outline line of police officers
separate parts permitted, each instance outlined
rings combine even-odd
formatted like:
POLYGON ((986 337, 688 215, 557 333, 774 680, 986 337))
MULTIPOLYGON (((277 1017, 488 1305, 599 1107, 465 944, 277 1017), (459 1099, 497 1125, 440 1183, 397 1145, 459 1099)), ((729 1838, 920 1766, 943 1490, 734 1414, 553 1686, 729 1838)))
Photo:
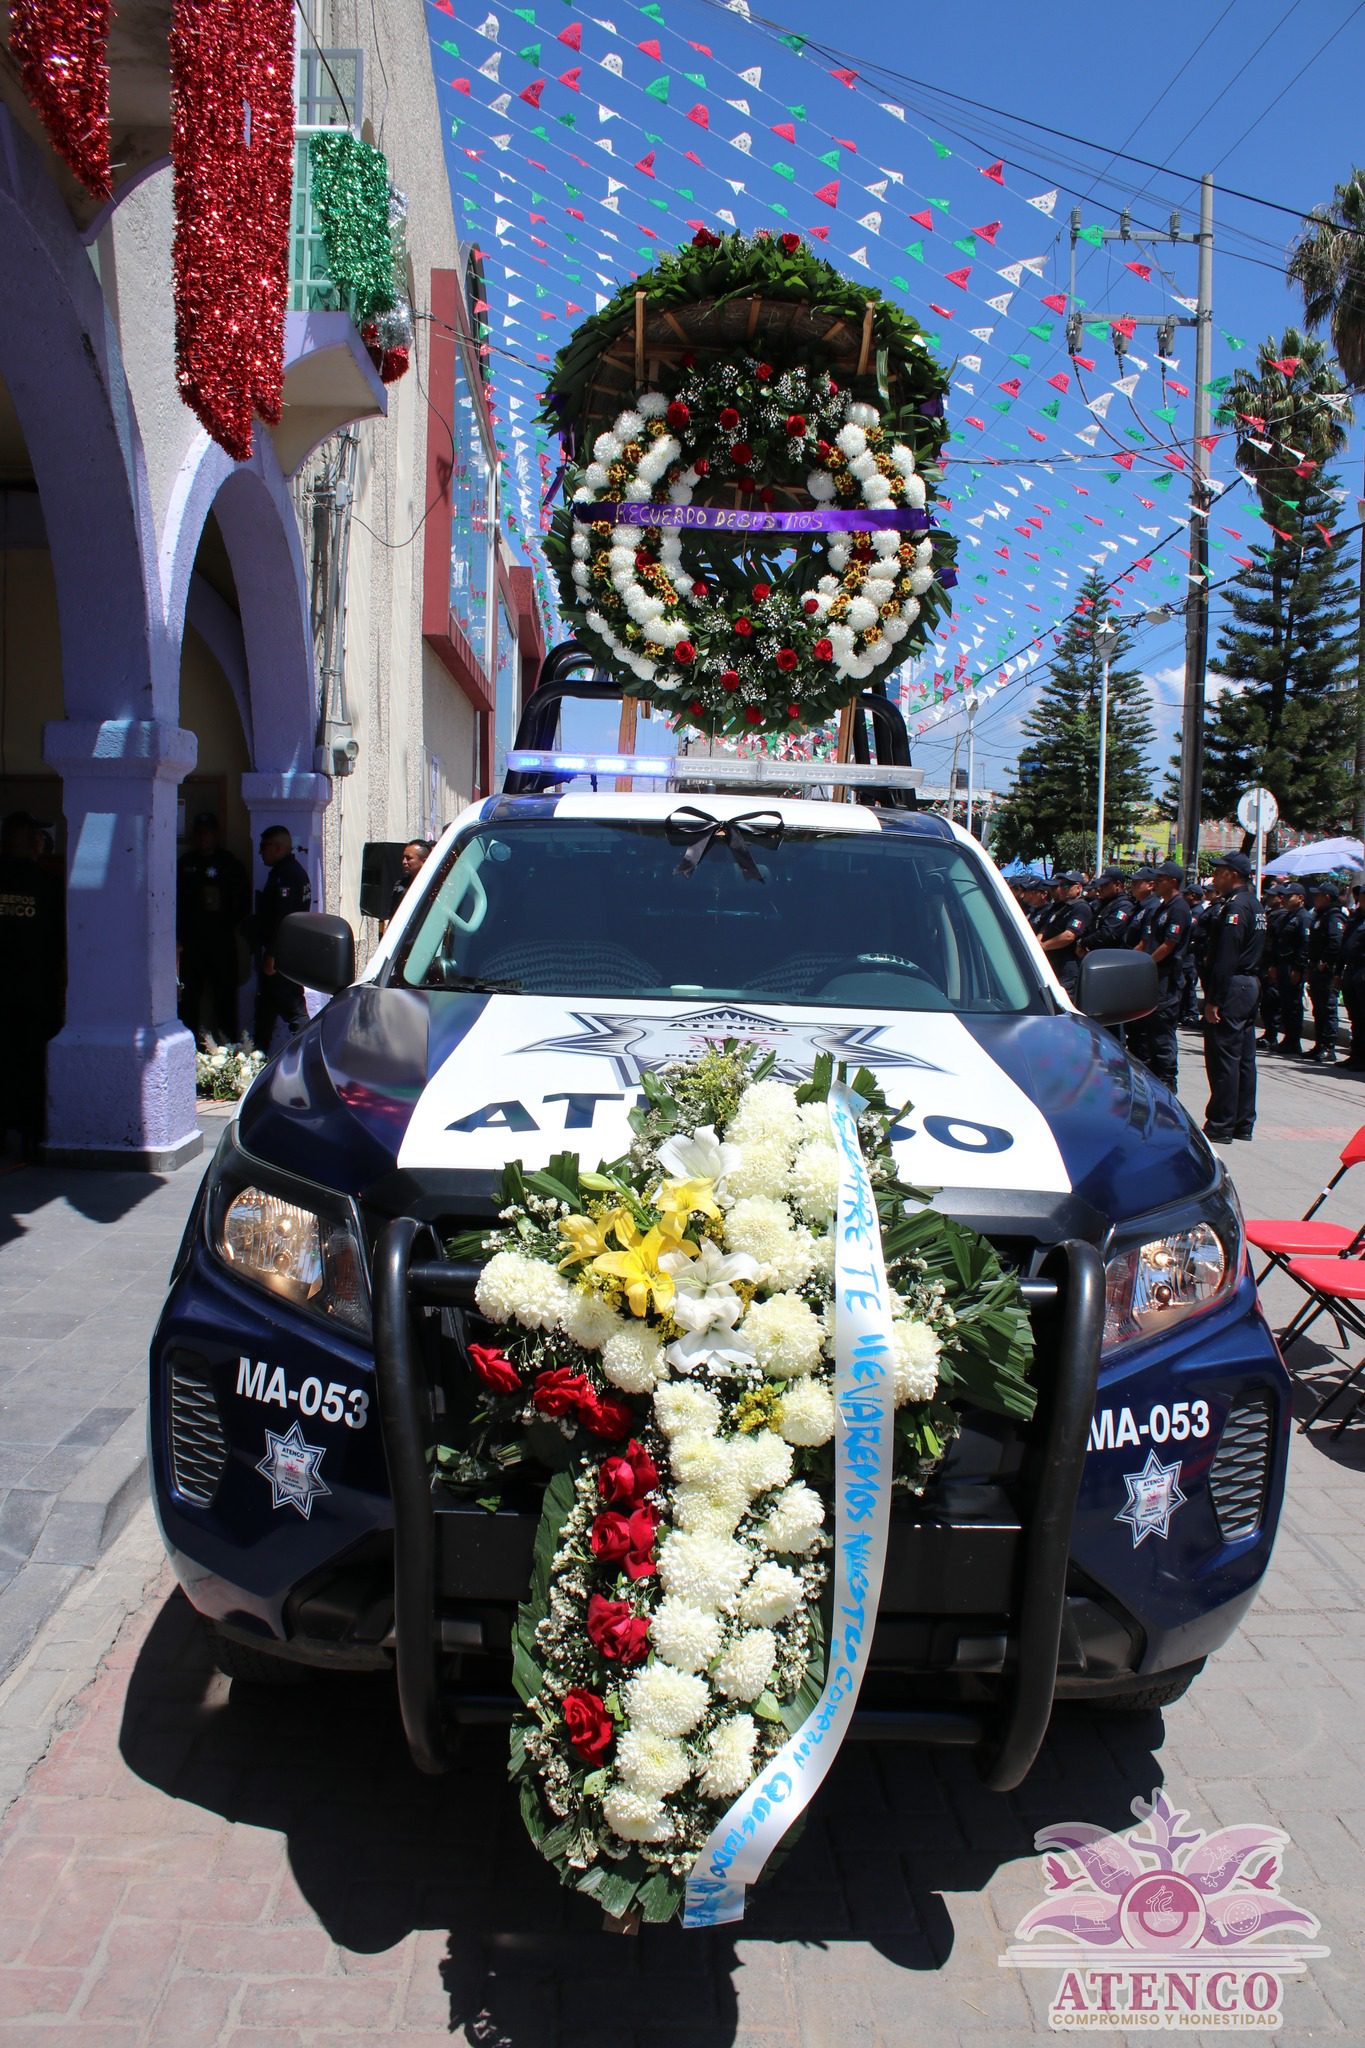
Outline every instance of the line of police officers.
POLYGON ((1172 1089, 1177 1084, 1179 1025, 1202 1026, 1210 1094, 1203 1129, 1215 1141, 1252 1138, 1256 1106, 1256 1049, 1300 1057, 1305 993, 1311 1003, 1315 1043, 1305 1057, 1320 1065, 1335 1065, 1339 991, 1344 996, 1353 1029, 1349 1066, 1365 1071, 1365 900, 1348 915, 1334 886, 1292 880, 1270 886, 1261 904, 1250 885, 1251 866, 1245 854, 1224 855, 1213 870, 1208 891, 1171 861, 1126 874, 1109 868, 1088 886, 1079 873, 1023 874, 1013 881, 1017 896, 1062 986, 1075 999, 1082 961, 1088 953, 1123 948, 1144 950, 1158 963, 1159 1000, 1153 1014, 1126 1027, 1127 1049, 1172 1089), (1259 1009, 1263 1036, 1254 1037, 1259 1009))

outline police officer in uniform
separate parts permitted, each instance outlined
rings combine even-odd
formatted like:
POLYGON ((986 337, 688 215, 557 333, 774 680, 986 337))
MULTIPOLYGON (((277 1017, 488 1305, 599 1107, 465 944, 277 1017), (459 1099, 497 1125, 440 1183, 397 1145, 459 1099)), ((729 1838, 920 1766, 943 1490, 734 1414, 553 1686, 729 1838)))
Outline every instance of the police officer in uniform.
POLYGON ((1348 923, 1343 942, 1341 977, 1342 990, 1351 1024, 1351 1042, 1347 1065, 1351 1071, 1365 1072, 1365 905, 1358 903, 1348 923))
POLYGON ((261 1051, 269 1052, 276 1022, 283 1021, 290 1036, 300 1032, 309 1020, 302 985, 278 973, 274 958, 274 942, 285 916, 311 909, 311 886, 305 870, 294 854, 292 835, 286 826, 272 826, 262 834, 259 844, 260 857, 268 871, 266 883, 257 895, 256 934, 259 956, 254 1042, 261 1051))
POLYGON ((1282 1009, 1275 964, 1277 937, 1286 912, 1286 903, 1282 888, 1271 878, 1267 878, 1263 891, 1262 906, 1266 916, 1266 943, 1261 983, 1261 996, 1259 1013, 1260 1035, 1256 1041, 1257 1050, 1272 1053, 1278 1051, 1282 1009))
POLYGON ((1202 1023, 1199 995, 1199 979, 1211 905, 1206 889, 1196 876, 1186 875, 1183 892, 1190 907, 1192 922, 1191 943, 1186 955, 1181 992, 1181 1023, 1187 1029, 1201 1029, 1202 1023))
POLYGON ((1020 877, 1017 884, 1020 906, 1031 928, 1035 933, 1039 931, 1048 911, 1048 889, 1045 878, 1030 869, 1020 877))
POLYGON ((1210 914, 1203 972, 1205 1061, 1210 1090, 1203 1129, 1210 1139, 1219 1142, 1252 1138, 1256 1106, 1255 1019, 1259 996, 1258 972, 1264 948, 1264 915, 1248 882, 1252 867, 1245 854, 1231 853, 1219 857, 1211 878, 1216 901, 1210 914))
POLYGON ((1338 994, 1346 920, 1336 888, 1324 882, 1314 886, 1312 915, 1307 938, 1307 985, 1312 1006, 1315 1043, 1307 1057, 1316 1064, 1331 1066, 1337 1065, 1336 1040, 1339 1017, 1338 994))
POLYGON ((1179 1022, 1183 968, 1191 944, 1192 922, 1190 908, 1181 890, 1182 875, 1178 864, 1167 861, 1155 869, 1156 910, 1145 930, 1142 948, 1157 962, 1159 991, 1158 1003, 1147 1022, 1146 1049, 1141 1056, 1156 1076, 1174 1091, 1177 1085, 1178 1059, 1177 1026, 1179 1022))
POLYGON ((45 828, 24 811, 7 815, 0 831, 0 1034, 0 1143, 12 1129, 17 1133, 23 1158, 36 1159, 43 1132, 45 1109, 45 1067, 47 1043, 61 1029, 65 972, 65 916, 61 881, 39 863, 45 828))
POLYGON ((1280 889, 1281 908, 1270 939, 1268 973, 1272 976, 1278 1009, 1279 1045, 1266 1048, 1292 1058, 1300 1056, 1304 1017, 1308 936, 1312 914, 1306 909, 1304 883, 1288 879, 1280 889))
POLYGON ((250 883, 244 864, 219 844, 218 819, 207 811, 194 817, 191 849, 178 862, 176 929, 181 989, 179 1014, 201 1043, 212 1032, 221 1043, 235 1041, 238 1031, 238 981, 237 934, 250 906, 250 883))
POLYGON ((1128 945, 1128 929, 1137 910, 1132 898, 1128 893, 1126 877, 1118 869, 1107 869, 1098 878, 1096 886, 1097 907, 1094 927, 1084 940, 1085 953, 1122 949, 1128 945))
POLYGON ((1092 912, 1082 896, 1083 878, 1078 872, 1064 872, 1053 877, 1053 904, 1040 930, 1040 942, 1058 979, 1074 1002, 1079 984, 1080 948, 1092 930, 1092 912))

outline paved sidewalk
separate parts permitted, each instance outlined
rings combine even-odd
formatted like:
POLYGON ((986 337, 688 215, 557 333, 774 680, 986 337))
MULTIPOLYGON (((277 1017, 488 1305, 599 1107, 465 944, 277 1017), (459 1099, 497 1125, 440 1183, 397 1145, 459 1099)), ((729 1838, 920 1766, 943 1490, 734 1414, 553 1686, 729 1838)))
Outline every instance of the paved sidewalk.
MULTIPOLYGON (((168 1271, 206 1162, 202 1158, 169 1175, 14 1166, 0 1173, 0 1678, 11 1669, 43 1621, 88 1571, 145 1496, 145 1393, 147 1344, 164 1296, 168 1271)), ((228 1111, 205 1108, 199 1121, 210 1154, 228 1111)))
MULTIPOLYGON (((1365 1424, 1337 1444, 1295 1437, 1289 1499, 1271 1575, 1250 1620, 1185 1699, 1164 1714, 1119 1719, 1060 1709, 1038 1767, 1016 1795, 987 1795, 959 1753, 855 1746, 843 1753, 802 1839, 739 1931, 648 1930, 635 1942, 604 1934, 588 1906, 565 1897, 527 1844, 505 1781, 505 1734, 472 1733, 451 1778, 424 1780, 407 1763, 388 1681, 339 1676, 280 1694, 229 1685, 213 1672, 188 1607, 172 1588, 145 1510, 47 1622, 0 1695, 0 1887, 0 2043, 5 2048, 328 2048, 380 2038, 419 2048, 455 2040, 479 2048, 903 2048, 1012 2048, 1046 2039, 1050 1975, 1001 1969, 996 1960, 1020 1916, 1043 1895, 1034 1831, 1051 1821, 1131 1825, 1131 1801, 1162 1785, 1198 1828, 1259 1821, 1286 1831, 1283 1892, 1318 1915, 1331 1955, 1285 1987, 1286 2041, 1359 2041, 1365 1915, 1358 1882, 1365 1842, 1365 1647, 1359 1565, 1365 1528, 1365 1424)), ((1347 1076, 1269 1069, 1257 1142, 1226 1148, 1249 1211, 1301 1210, 1365 1112, 1365 1092, 1347 1076)), ((1188 1042, 1186 1099, 1203 1107, 1188 1042)), ((1365 1209, 1363 1187, 1328 1213, 1365 1209)))

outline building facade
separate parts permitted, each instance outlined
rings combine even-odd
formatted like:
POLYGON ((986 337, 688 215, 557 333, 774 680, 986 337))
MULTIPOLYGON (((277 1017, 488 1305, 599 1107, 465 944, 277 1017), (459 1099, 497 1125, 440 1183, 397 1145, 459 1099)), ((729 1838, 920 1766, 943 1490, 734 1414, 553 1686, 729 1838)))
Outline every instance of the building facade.
MULTIPOLYGON (((314 0, 299 11, 296 173, 283 417, 273 430, 257 420, 250 460, 234 461, 203 432, 176 389, 167 7, 159 0, 122 0, 109 39, 113 200, 97 204, 50 148, 7 47, 0 49, 0 278, 8 306, 26 311, 0 331, 0 811, 26 810, 45 823, 66 887, 65 1021, 47 1051, 47 1150, 53 1158, 169 1168, 195 1153, 195 1041, 177 1015, 176 868, 196 815, 214 813, 223 844, 254 870, 260 831, 283 823, 312 878, 315 902, 357 921, 364 843, 433 836, 464 803, 491 787, 498 730, 498 686, 534 660, 537 625, 498 549, 497 461, 467 292, 470 255, 457 246, 427 48, 395 1, 314 0), (416 316, 408 374, 385 385, 348 309, 325 277, 308 188, 308 131, 342 125, 386 152, 392 182, 406 197, 407 289, 416 316)), ((239 934, 240 1017, 249 1024, 252 965, 247 931, 239 934)))

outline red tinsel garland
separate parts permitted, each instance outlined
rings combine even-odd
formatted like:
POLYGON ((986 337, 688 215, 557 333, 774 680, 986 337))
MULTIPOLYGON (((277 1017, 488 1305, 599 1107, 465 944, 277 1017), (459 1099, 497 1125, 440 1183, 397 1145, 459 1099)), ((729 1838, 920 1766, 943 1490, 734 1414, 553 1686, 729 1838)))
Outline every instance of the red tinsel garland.
POLYGON ((177 379, 184 399, 214 439, 239 461, 251 454, 253 410, 273 425, 281 415, 294 139, 293 0, 174 0, 171 34, 173 157, 176 222, 174 249, 177 379))
POLYGON ((41 117, 54 147, 82 183, 98 198, 110 197, 108 32, 111 12, 109 0, 11 0, 11 50, 18 62, 25 93, 41 117))

